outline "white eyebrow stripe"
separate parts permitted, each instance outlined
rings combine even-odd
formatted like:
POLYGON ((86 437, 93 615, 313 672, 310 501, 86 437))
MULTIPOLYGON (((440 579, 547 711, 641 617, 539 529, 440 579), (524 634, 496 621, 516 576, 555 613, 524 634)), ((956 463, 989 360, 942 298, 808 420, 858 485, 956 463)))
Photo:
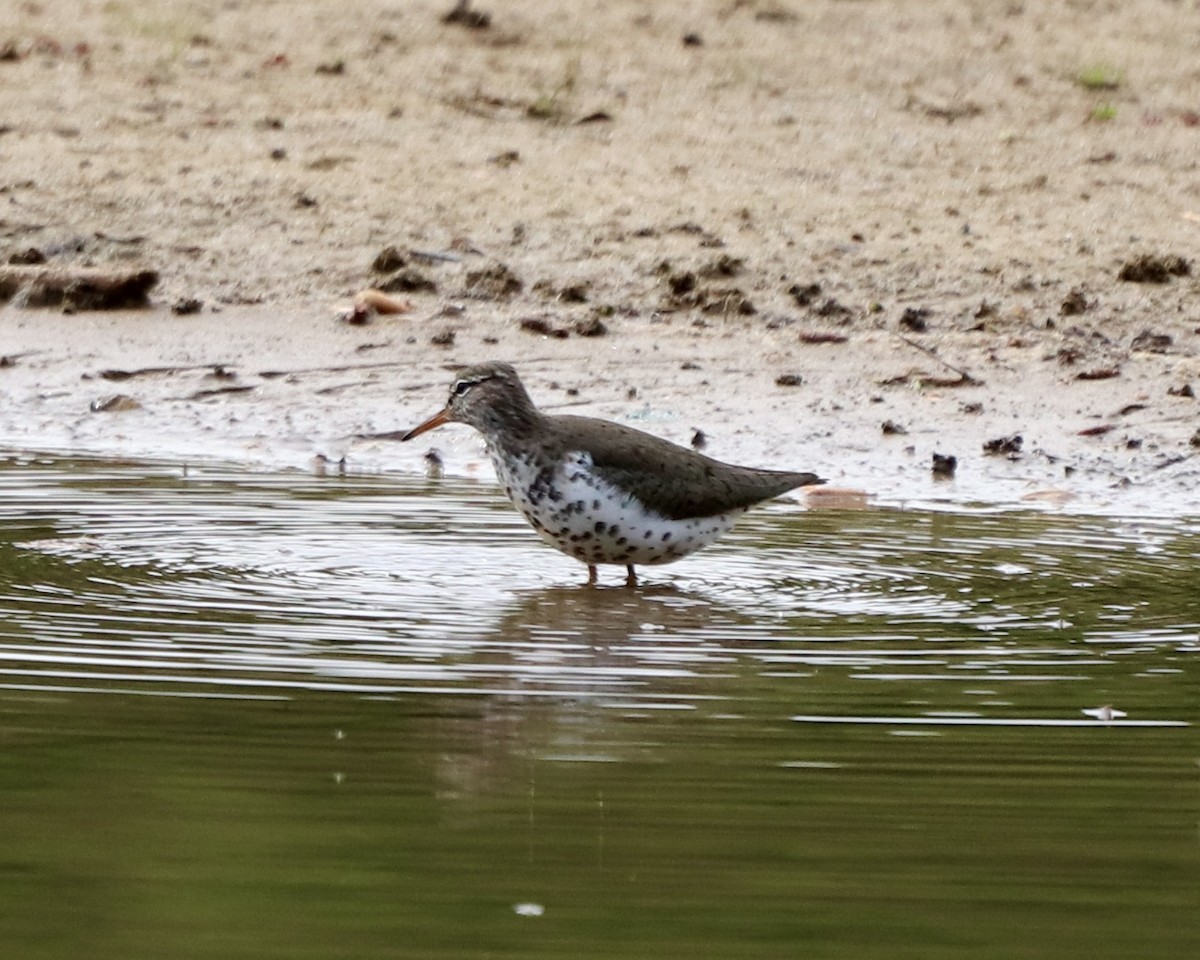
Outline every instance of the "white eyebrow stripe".
POLYGON ((461 378, 455 381, 451 389, 451 395, 459 395, 468 387, 474 386, 493 378, 489 375, 485 375, 473 378, 461 378))

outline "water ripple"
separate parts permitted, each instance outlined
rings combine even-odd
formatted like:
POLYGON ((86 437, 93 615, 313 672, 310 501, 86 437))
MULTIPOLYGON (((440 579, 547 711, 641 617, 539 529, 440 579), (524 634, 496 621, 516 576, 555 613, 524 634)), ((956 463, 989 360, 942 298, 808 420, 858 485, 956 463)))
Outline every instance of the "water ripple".
MULTIPOLYGON (((133 465, 12 460, 0 467, 0 683, 9 690, 139 692, 175 696, 289 697, 308 692, 400 697, 418 693, 583 698, 617 709, 675 709, 736 698, 747 679, 776 686, 782 696, 875 698, 874 689, 895 689, 895 698, 939 698, 951 713, 992 683, 1042 703, 1049 686, 1069 713, 1083 695, 1067 690, 1136 677, 1172 682, 1173 659, 1195 652, 1200 608, 1194 585, 1200 530, 1196 523, 1009 513, 807 512, 779 503, 748 516, 726 541, 674 567, 645 569, 641 589, 582 588, 583 568, 543 546, 489 486, 485 485, 195 471, 133 465)), ((977 717, 978 724, 1015 722, 1012 717, 977 717)))

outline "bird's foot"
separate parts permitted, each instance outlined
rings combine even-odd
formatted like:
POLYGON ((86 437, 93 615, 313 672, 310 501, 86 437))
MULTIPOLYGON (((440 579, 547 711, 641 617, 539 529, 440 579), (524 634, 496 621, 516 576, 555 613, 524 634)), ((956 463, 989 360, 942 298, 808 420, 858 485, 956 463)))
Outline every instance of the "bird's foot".
POLYGON ((625 586, 628 588, 635 588, 637 585, 637 578, 635 569, 633 565, 627 565, 627 576, 625 586))

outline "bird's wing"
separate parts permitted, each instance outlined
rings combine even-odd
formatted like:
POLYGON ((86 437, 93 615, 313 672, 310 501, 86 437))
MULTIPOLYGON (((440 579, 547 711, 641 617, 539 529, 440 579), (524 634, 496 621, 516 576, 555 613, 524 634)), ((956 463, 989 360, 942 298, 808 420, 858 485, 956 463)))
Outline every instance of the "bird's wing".
POLYGON ((595 472, 605 481, 635 494, 644 506, 674 520, 712 516, 732 510, 749 507, 799 486, 824 483, 812 473, 765 470, 726 464, 689 449, 624 425, 594 419, 564 416, 556 418, 561 426, 560 436, 565 448, 569 447, 575 421, 587 425, 579 433, 587 435, 587 444, 595 472))

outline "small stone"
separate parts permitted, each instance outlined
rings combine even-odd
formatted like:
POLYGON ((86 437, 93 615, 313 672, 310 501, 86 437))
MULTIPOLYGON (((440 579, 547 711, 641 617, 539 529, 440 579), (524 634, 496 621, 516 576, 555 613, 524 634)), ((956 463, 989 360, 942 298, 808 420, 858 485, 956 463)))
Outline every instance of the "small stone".
POLYGON ((696 289, 697 283, 697 279, 696 274, 689 272, 680 272, 668 276, 667 281, 672 295, 678 297, 683 296, 692 292, 696 289))
POLYGON ((530 317, 519 320, 519 326, 524 332, 561 339, 565 339, 570 335, 567 330, 555 327, 546 319, 541 317, 530 317))
POLYGON ((708 301, 702 306, 702 312, 711 315, 720 315, 735 314, 747 316, 756 314, 757 310, 752 301, 737 287, 710 291, 708 295, 708 301))
POLYGON ((1131 343, 1131 350, 1160 354, 1166 354, 1173 344, 1173 338, 1169 335, 1146 330, 1134 337, 1131 343))
POLYGON ((172 313, 180 316, 197 314, 203 309, 203 301, 197 298, 180 298, 173 303, 170 308, 172 313))
POLYGON ((608 334, 608 327, 596 316, 591 317, 577 321, 574 325, 574 332, 578 335, 584 337, 599 337, 608 334))
POLYGON ((1119 270, 1118 279, 1129 282, 1163 284, 1168 282, 1172 276, 1188 276, 1191 272, 1191 263, 1178 255, 1168 255, 1164 256, 1144 254, 1127 261, 1119 270))
POLYGON ((455 342, 456 334, 454 330, 446 329, 431 337, 430 343, 435 346, 448 347, 452 346, 455 342))
POLYGON ((935 476, 942 477, 950 477, 954 476, 957 465, 957 458, 952 455, 945 455, 935 452, 932 458, 932 472, 935 476))
POLYGON ((452 9, 442 16, 441 22, 448 25, 455 25, 476 30, 484 30, 491 27, 491 13, 471 9, 470 0, 458 0, 452 9))
POLYGON ((478 299, 506 299, 524 290, 524 283, 506 264, 497 263, 484 269, 469 271, 466 275, 466 286, 465 295, 478 299))
POLYGON ((8 263, 12 265, 39 265, 47 262, 47 257, 42 251, 36 248, 31 247, 24 250, 15 252, 9 256, 8 263))
POLYGON ((566 303, 575 303, 579 304, 588 302, 588 283, 581 282, 567 285, 559 291, 559 298, 566 303))
POLYGON ((776 377, 775 382, 776 386, 791 387, 797 387, 803 385, 803 379, 801 375, 796 373, 785 373, 776 377))
POLYGON ((743 272, 745 261, 741 258, 736 258, 727 254, 723 254, 699 269, 699 276, 707 278, 730 278, 738 275, 743 272))
POLYGON ((1090 305, 1084 292, 1079 288, 1074 288, 1064 300, 1060 306, 1060 314, 1064 316, 1072 316, 1084 313, 1089 309, 1090 305))
POLYGON ((396 272, 407 265, 407 258, 395 245, 388 245, 377 254, 371 265, 371 270, 378 274, 388 274, 396 272))
POLYGON ((804 307, 810 306, 821 292, 821 286, 817 283, 803 284, 794 284, 789 287, 787 291, 790 294, 797 305, 804 307))
POLYGON ((905 309, 899 321, 901 328, 917 333, 925 333, 929 327, 927 321, 932 312, 927 308, 921 307, 910 307, 905 309))
POLYGON ((889 419, 884 421, 881 426, 882 431, 884 435, 906 435, 908 432, 906 428, 889 419))
POLYGON ((116 394, 95 400, 89 406, 90 412, 99 413, 126 412, 141 409, 142 405, 135 399, 127 395, 121 394, 116 394))
POLYGON ((1023 443, 1023 437, 1018 434, 1001 437, 987 441, 983 445, 983 450, 985 454, 996 456, 1001 455, 1014 456, 1020 453, 1023 443))
POLYGON ((437 284, 422 272, 412 267, 405 267, 398 270, 379 283, 378 289, 390 293, 437 293, 437 284))

